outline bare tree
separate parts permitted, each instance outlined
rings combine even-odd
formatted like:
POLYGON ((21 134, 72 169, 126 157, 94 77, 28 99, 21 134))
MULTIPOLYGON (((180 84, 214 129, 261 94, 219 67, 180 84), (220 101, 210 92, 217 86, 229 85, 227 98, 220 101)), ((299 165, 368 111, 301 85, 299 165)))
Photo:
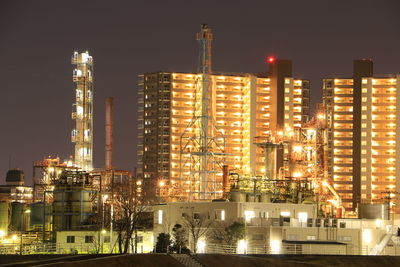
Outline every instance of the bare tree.
POLYGON ((226 245, 235 246, 239 240, 244 238, 245 230, 244 223, 236 221, 229 225, 226 223, 221 222, 218 224, 214 225, 214 227, 210 230, 209 235, 210 239, 214 242, 218 244, 222 244, 226 245))
POLYGON ((197 246, 198 242, 202 237, 206 235, 209 229, 212 224, 212 221, 207 218, 204 214, 197 213, 194 213, 190 214, 184 214, 182 221, 183 226, 186 228, 189 233, 189 235, 193 242, 192 243, 192 249, 193 253, 197 253, 197 246))
POLYGON ((188 243, 187 237, 187 233, 185 228, 180 224, 175 224, 175 225, 172 230, 172 247, 171 249, 177 253, 188 253, 189 251, 189 249, 187 247, 187 241, 188 243))
POLYGON ((148 206, 143 199, 141 192, 139 192, 136 181, 133 179, 127 179, 129 180, 116 184, 114 184, 111 202, 114 208, 114 214, 113 223, 118 234, 118 244, 120 253, 128 253, 129 248, 133 235, 135 238, 135 249, 136 251, 137 235, 137 230, 149 228, 151 224, 151 214, 148 206))

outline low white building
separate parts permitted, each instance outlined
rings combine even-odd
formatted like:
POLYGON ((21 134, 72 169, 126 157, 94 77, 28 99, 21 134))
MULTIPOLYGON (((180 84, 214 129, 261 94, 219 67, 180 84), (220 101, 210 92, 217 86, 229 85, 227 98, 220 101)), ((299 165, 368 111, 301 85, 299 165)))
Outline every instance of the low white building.
MULTIPOLYGON (((353 219, 317 218, 317 206, 312 204, 269 203, 255 202, 234 202, 216 201, 214 202, 178 202, 156 205, 154 209, 154 239, 161 233, 171 233, 173 227, 177 224, 184 224, 185 218, 192 218, 196 220, 205 220, 209 221, 210 228, 229 225, 236 221, 244 223, 245 227, 245 238, 238 243, 236 249, 222 248, 221 244, 214 244, 204 236, 200 246, 205 247, 204 252, 217 253, 223 253, 229 251, 233 251, 241 253, 284 253, 309 254, 380 255, 392 250, 386 247, 394 243, 393 233, 398 229, 392 225, 392 221, 368 219, 353 219)), ((189 243, 192 242, 189 235, 189 243)), ((194 244, 189 244, 190 248, 194 244)))
MULTIPOLYGON (((114 231, 111 238, 109 231, 104 231, 100 232, 96 231, 56 231, 56 249, 58 253, 118 253, 118 235, 114 231)), ((137 253, 149 253, 153 251, 154 244, 153 233, 152 231, 137 231, 137 253)), ((134 251, 135 236, 133 236, 132 241, 131 249, 130 253, 134 251)))

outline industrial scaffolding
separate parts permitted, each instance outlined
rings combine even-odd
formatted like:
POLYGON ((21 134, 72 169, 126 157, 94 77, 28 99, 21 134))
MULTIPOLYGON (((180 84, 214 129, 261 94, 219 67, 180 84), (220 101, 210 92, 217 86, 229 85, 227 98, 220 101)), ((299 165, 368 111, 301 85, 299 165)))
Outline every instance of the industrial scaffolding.
POLYGON ((196 81, 195 108, 193 117, 181 136, 180 141, 180 172, 179 191, 187 196, 191 200, 204 200, 217 198, 222 196, 222 169, 225 159, 225 138, 222 132, 218 128, 215 121, 215 91, 212 84, 211 73, 211 42, 213 37, 211 29, 205 24, 203 24, 200 31, 197 35, 200 47, 198 73, 198 77, 196 81))
POLYGON ((49 202, 48 197, 52 198, 52 204, 50 209, 45 209, 45 216, 50 216, 52 223, 52 231, 63 230, 72 230, 91 229, 94 227, 93 220, 98 208, 99 191, 93 180, 100 180, 101 176, 95 176, 85 172, 77 171, 64 171, 53 185, 52 189, 44 192, 44 198, 45 202, 49 202))
POLYGON ((59 157, 52 158, 50 156, 39 161, 35 161, 33 164, 33 173, 32 177, 33 183, 33 202, 44 201, 44 192, 52 190, 56 181, 58 181, 60 175, 63 171, 68 170, 72 170, 77 169, 73 165, 72 160, 61 161, 59 157))
POLYGON ((73 80, 76 85, 76 100, 73 106, 72 117, 75 121, 75 127, 72 131, 71 141, 75 144, 75 155, 74 162, 75 166, 84 171, 91 171, 93 168, 93 60, 87 51, 83 53, 74 52, 72 59, 72 64, 76 66, 73 72, 73 80))

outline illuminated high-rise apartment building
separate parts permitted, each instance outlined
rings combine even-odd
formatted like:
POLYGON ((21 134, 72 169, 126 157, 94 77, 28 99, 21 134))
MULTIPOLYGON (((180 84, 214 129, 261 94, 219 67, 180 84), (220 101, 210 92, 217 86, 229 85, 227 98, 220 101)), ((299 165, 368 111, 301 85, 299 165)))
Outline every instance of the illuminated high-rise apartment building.
MULTIPOLYGON (((309 112, 309 80, 293 79, 291 61, 269 58, 269 73, 259 74, 220 74, 215 72, 211 75, 212 91, 215 100, 214 111, 216 125, 225 138, 225 163, 231 171, 246 175, 266 175, 263 150, 254 144, 255 137, 267 139, 278 131, 293 131, 293 127, 299 127, 308 120, 309 112)), ((172 187, 176 184, 189 181, 189 168, 182 153, 191 150, 190 146, 182 148, 181 137, 185 130, 194 132, 198 129, 188 127, 194 115, 196 104, 196 84, 202 75, 196 73, 156 72, 139 75, 139 113, 138 127, 139 131, 138 152, 138 165, 146 186, 145 190, 150 195, 157 195, 157 188, 164 186, 172 187)), ((217 173, 216 191, 222 196, 222 172, 217 173)), ((184 186, 178 194, 183 194, 189 190, 184 186)), ((168 194, 174 194, 167 190, 168 194)))
POLYGON ((400 148, 397 135, 400 131, 400 113, 398 108, 400 103, 399 75, 373 76, 373 65, 371 60, 355 60, 354 65, 354 73, 352 78, 337 79, 325 79, 323 85, 323 94, 328 131, 328 157, 327 172, 328 178, 342 199, 344 207, 349 210, 354 210, 359 203, 380 203, 387 202, 390 196, 393 208, 397 203, 393 200, 400 188, 399 180, 400 168, 397 156, 400 148))

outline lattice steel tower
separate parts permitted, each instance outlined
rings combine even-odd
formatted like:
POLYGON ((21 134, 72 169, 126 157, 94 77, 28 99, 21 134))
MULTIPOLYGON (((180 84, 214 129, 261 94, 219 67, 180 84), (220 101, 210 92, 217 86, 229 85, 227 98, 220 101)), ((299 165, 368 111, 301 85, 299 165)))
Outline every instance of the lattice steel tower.
POLYGON ((75 154, 74 161, 75 166, 84 171, 91 171, 93 168, 93 60, 87 51, 82 53, 74 52, 72 59, 72 64, 76 66, 73 72, 73 80, 76 85, 76 99, 73 105, 72 117, 75 121, 75 129, 72 130, 72 142, 75 143, 75 154))
POLYGON ((188 184, 189 199, 210 199, 222 196, 222 169, 225 159, 225 138, 221 131, 216 127, 215 118, 215 91, 211 76, 212 72, 211 67, 211 52, 212 30, 205 24, 201 24, 201 31, 196 35, 200 47, 198 71, 198 78, 196 82, 195 105, 194 116, 181 137, 181 148, 180 152, 181 162, 181 190, 188 184), (185 170, 189 164, 189 176, 183 180, 185 170))

